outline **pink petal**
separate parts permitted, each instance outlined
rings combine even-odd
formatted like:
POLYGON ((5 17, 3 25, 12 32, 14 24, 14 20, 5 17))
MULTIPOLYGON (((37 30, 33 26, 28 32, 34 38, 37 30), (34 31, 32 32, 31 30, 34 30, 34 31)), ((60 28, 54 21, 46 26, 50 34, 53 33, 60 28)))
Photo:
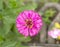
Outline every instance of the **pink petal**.
POLYGON ((29 9, 28 11, 24 11, 24 13, 29 20, 31 18, 31 14, 29 13, 29 9))
POLYGON ((30 29, 29 33, 30 31, 30 36, 34 36, 39 32, 35 29, 34 28, 30 29))
POLYGON ((57 38, 57 35, 53 35, 53 33, 51 37, 53 38, 57 38))
POLYGON ((39 29, 42 27, 42 23, 38 24, 35 24, 35 28, 36 26, 38 30, 39 29))
POLYGON ((24 22, 25 22, 22 16, 21 15, 20 13, 19 16, 18 15, 17 20, 24 22))
POLYGON ((26 26, 22 26, 18 28, 18 31, 23 30, 27 27, 26 26))
POLYGON ((25 22, 23 22, 18 19, 16 20, 16 24, 25 24, 25 22))
POLYGON ((17 17, 17 19, 16 19, 16 26, 19 32, 23 35, 25 36, 28 36, 30 34, 30 36, 34 36, 39 33, 38 33, 41 28, 43 24, 42 24, 43 22, 42 22, 42 19, 41 16, 36 12, 32 10, 26 10, 20 13, 19 16, 17 17), (30 20, 30 19, 32 20, 32 24, 33 25, 32 28, 30 28, 26 26, 26 21, 25 20, 27 20, 27 19, 30 20), (29 28, 29 29, 28 28, 29 28), (30 29, 30 30, 29 29, 30 29), (28 31, 29 30, 29 31, 28 31))
POLYGON ((32 18, 33 21, 35 16, 36 16, 35 13, 33 13, 31 18, 32 18))
POLYGON ((29 35, 28 32, 28 28, 26 28, 22 30, 21 29, 20 33, 27 37, 29 35))
POLYGON ((52 37, 53 38, 57 38, 57 36, 53 34, 54 33, 50 31, 49 33, 48 31, 48 35, 52 37))
POLYGON ((21 14, 24 20, 28 19, 27 18, 25 13, 23 11, 21 14))
POLYGON ((48 32, 49 37, 50 36, 53 38, 57 38, 59 33, 58 29, 54 29, 48 32))
POLYGON ((18 27, 22 27, 21 26, 20 24, 16 24, 17 29, 18 27))

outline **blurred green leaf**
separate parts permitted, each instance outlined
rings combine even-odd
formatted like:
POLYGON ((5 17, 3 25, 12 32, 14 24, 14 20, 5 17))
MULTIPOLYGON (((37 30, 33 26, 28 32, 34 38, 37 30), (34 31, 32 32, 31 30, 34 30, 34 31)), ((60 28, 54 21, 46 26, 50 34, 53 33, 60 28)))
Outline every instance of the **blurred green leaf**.
POLYGON ((59 3, 60 1, 60 0, 49 0, 50 2, 54 2, 59 3))
POLYGON ((5 41, 2 45, 2 47, 15 47, 16 43, 17 42, 9 41, 5 41))
POLYGON ((24 38, 26 37, 18 37, 18 39, 22 42, 27 42, 31 40, 30 37, 24 38))
POLYGON ((0 35, 0 41, 4 40, 3 39, 2 35, 1 37, 0 35))
POLYGON ((55 10, 51 9, 47 10, 46 9, 45 16, 46 17, 53 17, 56 12, 55 10))
POLYGON ((26 10, 34 10, 35 9, 37 5, 35 3, 33 4, 27 4, 23 6, 22 6, 15 11, 17 14, 18 14, 23 11, 26 10))
POLYGON ((0 12, 0 20, 2 20, 2 14, 0 12))
POLYGON ((3 36, 0 35, 0 44, 3 43, 4 39, 3 36))
POLYGON ((14 19, 13 19, 9 17, 7 17, 5 16, 3 20, 4 27, 2 28, 4 28, 4 32, 7 34, 10 30, 12 25, 13 22, 14 24, 14 19))
POLYGON ((51 23, 52 19, 56 14, 57 13, 56 9, 52 8, 50 8, 46 10, 43 14, 43 18, 44 22, 48 24, 49 25, 51 23))
POLYGON ((2 10, 3 6, 2 2, 4 1, 2 0, 0 0, 0 12, 2 10))

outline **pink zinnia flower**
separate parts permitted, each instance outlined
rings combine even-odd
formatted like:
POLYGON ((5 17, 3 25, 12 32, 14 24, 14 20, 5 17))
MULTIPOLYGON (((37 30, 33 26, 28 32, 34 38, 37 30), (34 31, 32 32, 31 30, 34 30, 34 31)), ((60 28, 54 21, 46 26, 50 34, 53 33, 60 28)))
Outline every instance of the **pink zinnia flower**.
POLYGON ((37 35, 41 28, 43 24, 42 19, 42 17, 36 12, 32 10, 26 10, 22 12, 21 12, 18 16, 16 20, 16 26, 19 32, 20 33, 25 36, 27 37, 28 36, 33 36, 37 35))
POLYGON ((57 39, 60 35, 60 29, 55 29, 57 28, 54 29, 49 31, 48 34, 50 36, 53 38, 57 39))

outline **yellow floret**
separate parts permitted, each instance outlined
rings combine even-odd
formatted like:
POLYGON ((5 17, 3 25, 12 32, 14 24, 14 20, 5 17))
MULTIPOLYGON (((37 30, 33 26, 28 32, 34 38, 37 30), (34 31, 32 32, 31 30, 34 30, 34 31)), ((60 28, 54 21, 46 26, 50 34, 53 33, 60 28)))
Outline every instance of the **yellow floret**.
POLYGON ((60 40, 60 36, 58 36, 57 39, 60 40))
POLYGON ((56 28, 60 28, 60 24, 57 22, 56 21, 55 26, 56 28))

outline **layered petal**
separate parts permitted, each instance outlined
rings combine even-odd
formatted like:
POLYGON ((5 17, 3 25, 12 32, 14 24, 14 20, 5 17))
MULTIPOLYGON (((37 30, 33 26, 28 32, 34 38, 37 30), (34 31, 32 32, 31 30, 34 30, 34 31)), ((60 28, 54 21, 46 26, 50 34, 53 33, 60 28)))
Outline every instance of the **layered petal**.
POLYGON ((25 36, 33 36, 37 35, 39 31, 40 31, 43 24, 42 19, 42 17, 36 12, 32 10, 26 10, 22 12, 18 15, 18 16, 16 20, 16 26, 19 32, 20 33, 25 36))
POLYGON ((34 36, 38 34, 38 33, 37 29, 33 28, 29 30, 29 32, 30 36, 34 36))
POLYGON ((57 39, 57 38, 60 34, 60 29, 54 29, 50 31, 49 30, 48 35, 51 36, 53 38, 57 39))

